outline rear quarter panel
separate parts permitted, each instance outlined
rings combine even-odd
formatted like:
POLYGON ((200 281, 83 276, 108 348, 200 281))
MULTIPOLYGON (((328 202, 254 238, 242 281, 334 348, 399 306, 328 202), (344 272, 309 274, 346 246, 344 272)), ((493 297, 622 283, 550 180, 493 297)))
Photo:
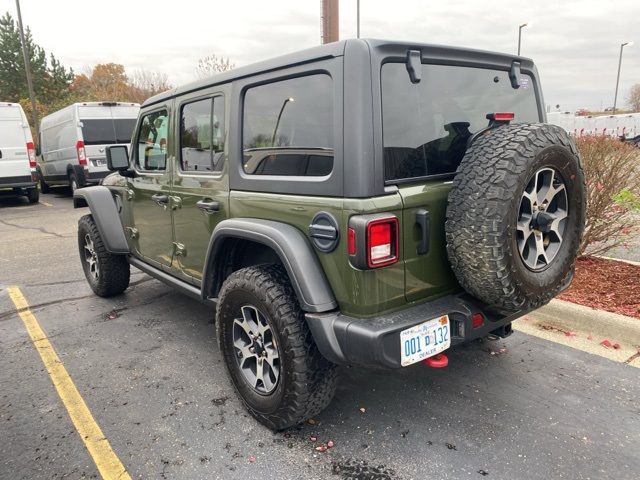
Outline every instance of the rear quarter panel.
POLYGON ((364 271, 355 269, 349 262, 346 250, 346 238, 348 219, 353 214, 384 212, 392 213, 401 218, 401 197, 397 194, 367 199, 349 199, 333 197, 318 197, 252 192, 232 191, 230 195, 230 218, 242 217, 266 219, 283 222, 299 229, 308 237, 310 224, 314 216, 321 211, 331 213, 339 223, 340 240, 336 249, 329 253, 315 251, 342 312, 349 315, 360 316, 370 316, 402 306, 406 303, 404 293, 404 267, 402 261, 390 266, 378 269, 364 271))

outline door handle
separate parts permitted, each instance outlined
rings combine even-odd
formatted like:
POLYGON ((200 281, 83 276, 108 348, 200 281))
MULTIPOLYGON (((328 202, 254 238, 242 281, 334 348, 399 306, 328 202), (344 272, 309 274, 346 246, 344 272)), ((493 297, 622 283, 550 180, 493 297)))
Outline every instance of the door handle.
POLYGON ((430 244, 429 239, 430 231, 430 213, 425 209, 420 209, 416 211, 416 223, 420 229, 420 241, 418 245, 416 250, 418 255, 426 254, 429 250, 430 244))
POLYGON ((201 200, 196 203, 196 207, 205 212, 206 213, 211 213, 218 212, 220 209, 220 202, 216 201, 209 201, 201 200))
POLYGON ((155 194, 151 196, 151 199, 155 202, 160 206, 166 207, 167 203, 168 205, 169 198, 167 195, 161 194, 155 194))

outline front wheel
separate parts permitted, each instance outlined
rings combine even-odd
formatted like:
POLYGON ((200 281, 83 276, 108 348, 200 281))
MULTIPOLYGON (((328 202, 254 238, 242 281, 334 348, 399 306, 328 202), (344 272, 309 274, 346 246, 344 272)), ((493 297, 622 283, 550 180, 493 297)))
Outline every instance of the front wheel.
POLYGON ((91 214, 80 218, 78 226, 78 248, 85 276, 91 288, 97 296, 108 297, 122 293, 129 286, 130 276, 130 266, 124 255, 115 255, 107 252, 99 231, 91 214))
POLYGON ((218 340, 229 374, 236 390, 251 414, 260 422, 271 429, 280 430, 299 424, 320 412, 329 404, 334 394, 337 380, 336 367, 321 355, 314 342, 285 271, 280 266, 256 266, 239 270, 230 275, 221 289, 216 313, 218 340))

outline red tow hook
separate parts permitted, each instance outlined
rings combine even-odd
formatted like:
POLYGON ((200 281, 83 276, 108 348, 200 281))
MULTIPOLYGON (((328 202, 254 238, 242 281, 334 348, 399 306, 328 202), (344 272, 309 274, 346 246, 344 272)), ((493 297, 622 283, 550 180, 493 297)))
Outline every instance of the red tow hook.
POLYGON ((436 355, 428 358, 423 361, 426 365, 432 368, 443 368, 448 366, 448 358, 445 353, 440 353, 436 355))

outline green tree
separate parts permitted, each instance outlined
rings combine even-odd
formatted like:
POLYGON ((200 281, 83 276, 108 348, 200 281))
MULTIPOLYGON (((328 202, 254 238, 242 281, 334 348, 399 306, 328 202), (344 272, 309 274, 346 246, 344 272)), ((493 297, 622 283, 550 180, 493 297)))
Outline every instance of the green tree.
MULTIPOLYGON (((17 24, 8 12, 0 18, 0 100, 5 101, 17 102, 28 97, 28 89, 27 85, 19 31, 17 24)), ((35 95, 41 104, 46 105, 59 102, 69 95, 69 86, 74 77, 72 69, 67 70, 52 53, 47 61, 46 51, 34 42, 30 29, 27 27, 25 31, 25 41, 29 57, 34 86, 35 95)))

